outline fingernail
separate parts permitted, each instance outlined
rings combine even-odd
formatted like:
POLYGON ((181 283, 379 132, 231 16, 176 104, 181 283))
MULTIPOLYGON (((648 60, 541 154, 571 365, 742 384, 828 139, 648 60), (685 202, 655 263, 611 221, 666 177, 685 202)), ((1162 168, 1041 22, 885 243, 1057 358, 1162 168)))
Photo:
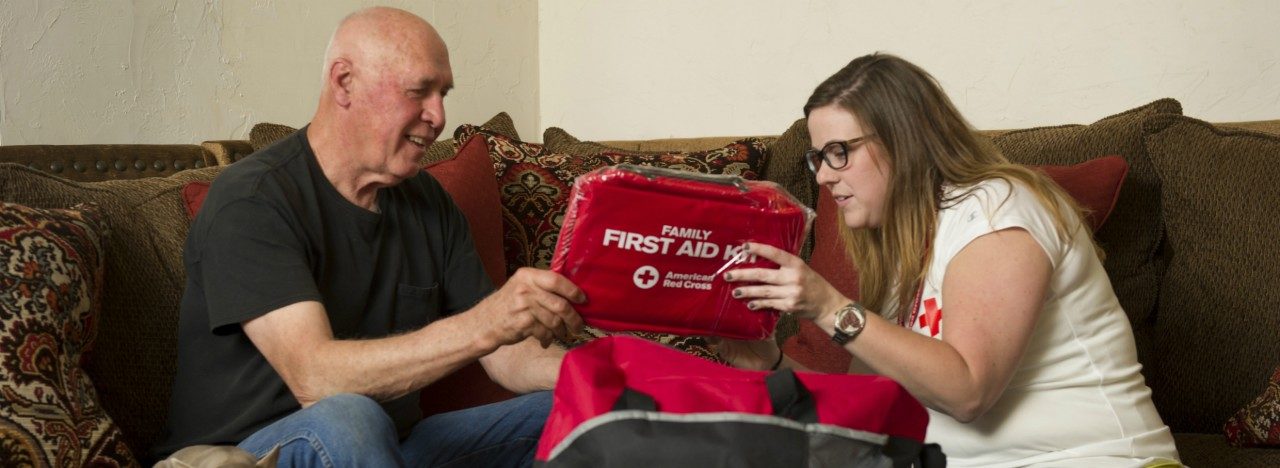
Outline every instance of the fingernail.
POLYGON ((738 298, 742 297, 742 292, 740 289, 736 289, 732 291, 732 295, 734 298, 738 298))
POLYGON ((724 276, 723 276, 726 281, 732 281, 733 277, 732 273, 725 273, 724 276))
POLYGON ((748 302, 747 306, 749 310, 755 310, 759 307, 753 302, 749 303, 748 302))

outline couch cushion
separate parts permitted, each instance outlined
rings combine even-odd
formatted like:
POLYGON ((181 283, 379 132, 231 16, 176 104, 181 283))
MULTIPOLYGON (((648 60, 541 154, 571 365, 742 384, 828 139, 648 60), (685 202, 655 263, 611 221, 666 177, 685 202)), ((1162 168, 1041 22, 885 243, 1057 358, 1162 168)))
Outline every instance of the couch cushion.
POLYGON ((1255 446, 1265 446, 1280 447, 1280 367, 1276 367, 1266 387, 1260 395, 1233 415, 1224 426, 1224 431, 1229 444, 1240 447, 1255 446))
POLYGON ((1238 448, 1230 446, 1221 434, 1174 433, 1174 438, 1182 463, 1187 466, 1194 467, 1268 468, 1280 467, 1280 450, 1261 448, 1238 448))
POLYGON ((1168 268, 1160 287, 1159 312, 1155 322, 1155 352, 1159 357, 1149 374, 1154 400, 1166 422, 1177 432, 1219 432, 1226 419, 1256 396, 1260 385, 1280 362, 1280 342, 1275 331, 1280 330, 1280 257, 1274 243, 1280 238, 1280 223, 1276 222, 1275 211, 1280 202, 1280 136, 1257 132, 1224 130, 1196 119, 1178 116, 1162 116, 1148 121, 1147 149, 1162 184, 1162 209, 1166 225, 1168 268))
MULTIPOLYGON (((819 187, 814 176, 807 168, 802 157, 811 146, 807 126, 807 120, 802 118, 797 120, 769 145, 769 153, 763 172, 764 179, 777 183, 785 188, 802 203, 808 207, 816 209, 819 187)), ((801 251, 801 258, 809 259, 813 248, 813 236, 811 233, 801 251)))
POLYGON ((1280 119, 1275 120, 1253 121, 1222 123, 1215 124, 1220 128, 1245 130, 1262 132, 1280 135, 1280 119))
POLYGON ((6 351, 0 357, 0 464, 7 466, 38 466, 127 465, 136 463, 119 430, 100 404, 90 377, 80 368, 82 354, 94 344, 103 276, 103 244, 108 232, 99 209, 93 205, 81 205, 69 210, 32 208, 0 201, 0 283, 0 347, 6 351))
POLYGON ((252 147, 254 152, 258 151, 287 136, 297 131, 297 128, 280 124, 263 122, 254 125, 250 131, 249 138, 249 142, 252 147))
POLYGON ((1108 255, 1104 265, 1120 302, 1133 324, 1140 362, 1150 363, 1153 358, 1150 348, 1152 330, 1151 321, 1155 308, 1160 278, 1163 272, 1164 262, 1158 255, 1162 234, 1159 185, 1143 142, 1146 131, 1141 123, 1151 115, 1181 114, 1181 105, 1173 99, 1162 99, 1146 105, 1104 118, 1089 125, 1069 125, 1016 130, 997 135, 991 139, 1011 162, 1034 165, 1071 165, 1103 155, 1119 155, 1129 164, 1129 172, 1123 183, 1116 206, 1107 223, 1096 234, 1096 239, 1108 255))
POLYGON ((188 224, 180 191, 191 180, 211 180, 222 168, 216 167, 180 172, 169 177, 83 183, 72 182, 19 166, 0 164, 0 200, 44 208, 66 208, 86 201, 99 204, 112 234, 105 244, 104 288, 97 340, 84 363, 86 371, 94 380, 104 409, 114 417, 134 454, 146 454, 162 434, 166 417, 173 376, 176 370, 176 330, 180 296, 186 282, 181 259, 188 224))

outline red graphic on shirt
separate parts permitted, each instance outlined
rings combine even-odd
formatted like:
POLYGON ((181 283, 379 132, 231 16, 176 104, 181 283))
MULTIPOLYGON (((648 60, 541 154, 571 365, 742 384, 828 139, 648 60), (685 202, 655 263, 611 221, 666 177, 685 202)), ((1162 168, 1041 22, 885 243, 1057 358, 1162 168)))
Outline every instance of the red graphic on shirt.
POLYGON ((942 309, 938 307, 936 298, 930 298, 924 302, 925 313, 919 317, 919 326, 923 327, 927 325, 929 327, 931 336, 936 337, 940 332, 940 326, 942 319, 942 309))

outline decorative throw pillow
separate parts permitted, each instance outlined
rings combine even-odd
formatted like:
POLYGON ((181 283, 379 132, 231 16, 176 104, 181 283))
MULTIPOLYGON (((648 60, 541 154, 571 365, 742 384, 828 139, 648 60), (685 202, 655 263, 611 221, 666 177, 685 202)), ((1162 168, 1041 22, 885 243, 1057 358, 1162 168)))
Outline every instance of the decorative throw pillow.
POLYGON ((1116 204, 1129 166, 1120 156, 1106 156, 1067 166, 1046 165, 1033 167, 1042 171, 1061 187, 1086 211, 1085 220, 1095 233, 1105 224, 1116 204))
MULTIPOLYGON (((543 145, 524 142, 472 126, 462 126, 454 136, 459 140, 469 135, 477 135, 486 141, 497 179, 503 207, 506 261, 509 275, 524 266, 548 269, 566 209, 569 192, 576 177, 597 168, 624 163, 680 169, 709 174, 730 174, 753 180, 759 179, 759 170, 766 154, 766 140, 749 138, 712 150, 688 153, 641 154, 609 151, 591 154, 573 155, 548 151, 543 145)), ((662 343, 713 360, 720 360, 703 338, 636 332, 637 336, 662 343)), ((568 345, 573 346, 604 335, 604 332, 588 327, 583 337, 568 345)))
POLYGON ((1280 314, 1275 313, 1280 300, 1280 257, 1276 256, 1275 240, 1280 238, 1280 222, 1276 222, 1275 207, 1280 205, 1280 135, 1222 129, 1200 120, 1179 116, 1163 116, 1147 120, 1146 146, 1161 183, 1161 197, 1166 236, 1163 249, 1169 265, 1159 287, 1159 314, 1154 323, 1154 362, 1142 362, 1150 370, 1153 399, 1162 417, 1174 432, 1210 433, 1220 429, 1224 421, 1256 396, 1256 385, 1273 372, 1280 354, 1276 331, 1280 329, 1280 314))
POLYGON ((1267 446, 1280 446, 1280 367, 1277 367, 1271 376, 1266 389, 1253 401, 1241 409, 1226 422, 1224 429, 1228 443, 1233 446, 1240 447, 1267 446))
POLYGON ((177 353, 175 335, 182 290, 185 278, 182 262, 182 250, 189 224, 183 205, 181 190, 189 181, 213 179, 226 166, 217 166, 179 172, 170 176, 85 183, 69 181, 18 165, 0 163, 0 200, 41 208, 66 208, 84 202, 96 203, 110 225, 111 235, 104 241, 105 279, 97 322, 98 328, 92 351, 82 363, 82 367, 92 376, 101 405, 113 417, 134 454, 145 454, 163 435, 168 408, 164 403, 169 400, 177 353))
POLYGON ((454 157, 427 165, 425 170, 439 182, 467 218, 474 243, 486 270, 495 285, 502 286, 507 276, 507 268, 503 250, 503 226, 500 196, 485 138, 473 137, 467 139, 454 157))
POLYGON ((100 211, 95 205, 79 205, 70 210, 40 209, 0 202, 0 286, 0 347, 6 351, 0 356, 0 466, 137 466, 117 426, 101 407, 94 387, 80 361, 95 339, 104 272, 103 247, 106 230, 100 211))

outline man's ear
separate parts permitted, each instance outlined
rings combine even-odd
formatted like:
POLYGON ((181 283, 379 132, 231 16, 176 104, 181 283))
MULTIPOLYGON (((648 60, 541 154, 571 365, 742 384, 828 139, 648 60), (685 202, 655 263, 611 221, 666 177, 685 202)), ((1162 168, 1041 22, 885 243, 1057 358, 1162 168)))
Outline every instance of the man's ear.
POLYGON ((353 68, 351 63, 345 58, 339 58, 333 62, 329 69, 326 79, 337 104, 344 108, 350 107, 351 102, 351 90, 353 74, 353 68))

